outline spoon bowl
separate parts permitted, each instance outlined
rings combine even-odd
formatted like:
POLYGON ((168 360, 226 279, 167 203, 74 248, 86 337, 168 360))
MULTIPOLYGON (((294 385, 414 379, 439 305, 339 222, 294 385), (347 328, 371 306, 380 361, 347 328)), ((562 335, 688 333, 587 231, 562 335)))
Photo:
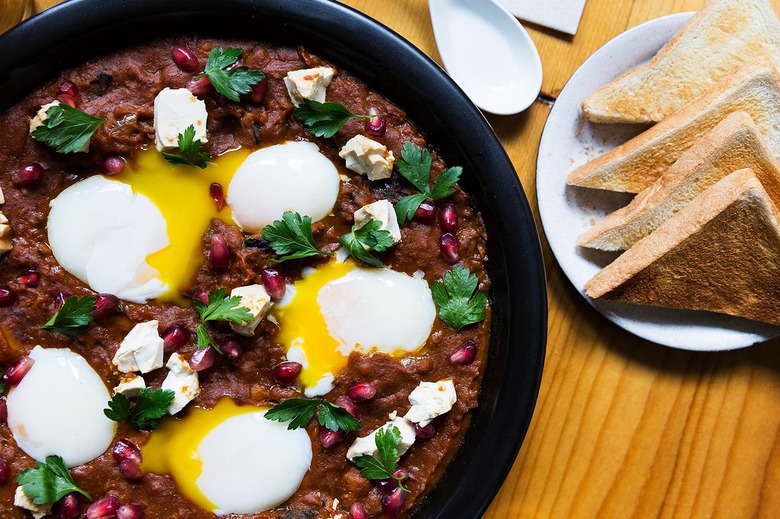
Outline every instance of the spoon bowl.
POLYGON ((478 107, 493 114, 505 115, 518 113, 529 107, 537 97, 542 84, 542 65, 537 49, 525 29, 513 15, 492 0, 429 0, 429 7, 435 38, 443 64, 450 75, 478 107))

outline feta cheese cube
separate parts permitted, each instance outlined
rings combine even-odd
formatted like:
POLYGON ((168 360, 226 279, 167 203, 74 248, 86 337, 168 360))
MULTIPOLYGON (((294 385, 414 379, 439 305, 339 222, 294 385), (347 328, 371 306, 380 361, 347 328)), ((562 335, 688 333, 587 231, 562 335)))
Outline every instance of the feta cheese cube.
POLYGON ((354 217, 355 227, 359 229, 368 223, 372 219, 381 222, 380 230, 385 230, 389 231, 395 243, 401 242, 401 234, 397 219, 396 213, 392 203, 386 200, 380 200, 364 206, 354 212, 354 217))
POLYGON ((169 414, 174 415, 183 409, 187 404, 198 396, 200 392, 198 374, 192 370, 188 362, 179 353, 173 353, 166 364, 169 372, 162 384, 161 388, 164 390, 172 390, 175 394, 174 399, 168 410, 169 414))
POLYGON ((390 178, 395 160, 392 151, 390 151, 382 144, 359 134, 348 140, 339 153, 339 156, 345 160, 347 168, 361 175, 366 175, 371 181, 376 180, 390 178))
POLYGON ((436 382, 421 382, 410 394, 408 398, 412 406, 404 417, 411 422, 417 423, 423 427, 427 425, 435 418, 451 410, 457 399, 453 381, 448 379, 436 382))
POLYGON ((142 373, 147 373, 163 366, 163 354, 164 342, 158 332, 158 321, 153 320, 143 323, 136 324, 123 340, 112 361, 117 367, 120 372, 127 373, 138 371, 142 373))
POLYGON ((349 448, 346 455, 348 460, 353 461, 354 458, 363 454, 368 454, 376 457, 378 453, 375 441, 376 432, 380 429, 386 429, 392 426, 397 427, 401 435, 401 442, 398 447, 398 455, 401 456, 409 449, 416 439, 415 431, 410 421, 393 413, 390 416, 391 420, 365 437, 358 437, 349 448))
POLYGON ((195 130, 195 139, 205 143, 207 139, 206 123, 208 115, 204 101, 196 98, 187 88, 176 89, 164 88, 156 97, 154 101, 154 124, 156 148, 160 152, 178 147, 178 136, 183 133, 189 126, 193 126, 195 130))
POLYGON ((128 373, 121 377, 119 385, 114 388, 114 394, 121 394, 129 398, 137 397, 140 392, 146 387, 145 380, 140 376, 136 375, 133 373, 128 373))
MULTIPOLYGON (((32 136, 33 131, 40 126, 44 124, 47 119, 46 113, 49 108, 60 105, 60 101, 56 100, 51 102, 41 106, 41 107, 36 114, 30 121, 29 126, 29 132, 32 136)), ((78 152, 89 152, 89 140, 78 152)))
POLYGON ((247 308, 252 316, 252 320, 241 323, 230 323, 231 328, 238 334, 249 337, 253 336, 257 326, 274 304, 262 285, 258 284, 254 284, 246 286, 234 288, 231 292, 230 296, 241 296, 241 301, 239 306, 247 308))
POLYGON ((21 508, 30 511, 34 519, 40 519, 49 514, 52 507, 52 504, 39 505, 34 503, 24 492, 22 486, 17 486, 14 497, 14 505, 21 508))
POLYGON ((314 100, 320 102, 325 102, 326 96, 326 90, 334 75, 335 70, 327 67, 316 67, 316 68, 296 70, 288 72, 284 80, 288 93, 293 104, 297 107, 301 105, 304 99, 314 100))

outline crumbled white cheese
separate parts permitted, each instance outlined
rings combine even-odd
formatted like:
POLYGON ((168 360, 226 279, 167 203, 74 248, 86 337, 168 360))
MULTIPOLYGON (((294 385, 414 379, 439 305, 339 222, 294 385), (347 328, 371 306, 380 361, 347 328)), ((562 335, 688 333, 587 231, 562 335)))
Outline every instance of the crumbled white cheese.
POLYGON ((328 372, 323 374, 316 384, 309 386, 304 389, 304 395, 308 398, 312 398, 324 395, 330 392, 334 387, 333 383, 334 381, 334 377, 332 373, 328 372))
POLYGON ((351 461, 356 457, 363 454, 368 454, 374 456, 378 455, 378 451, 375 440, 376 432, 380 429, 386 429, 392 426, 397 427, 401 435, 401 442, 397 448, 398 455, 401 456, 409 449, 416 439, 415 431, 410 421, 402 417, 398 417, 396 413, 392 413, 388 422, 367 436, 357 438, 349 448, 346 455, 347 459, 351 461))
POLYGON ((397 219, 396 213, 392 203, 386 200, 380 200, 364 206, 354 212, 354 222, 357 229, 361 228, 368 223, 371 219, 381 222, 380 230, 384 230, 389 231, 395 243, 401 242, 401 234, 397 219))
POLYGON ((231 328, 238 334, 250 337, 254 335, 256 327, 269 311, 273 305, 270 297, 263 286, 259 284, 255 284, 232 289, 230 296, 239 296, 241 299, 239 306, 247 308, 252 316, 252 320, 241 323, 230 322, 231 328))
MULTIPOLYGON (((11 239, 12 230, 8 224, 8 220, 1 211, 0 213, 0 255, 10 251, 13 247, 13 243, 11 239)), ((2 190, 0 190, 0 198, 2 198, 2 190)), ((4 203, 1 200, 0 203, 4 203)))
POLYGON ((411 422, 417 423, 423 427, 427 425, 435 418, 451 410, 457 399, 454 385, 452 380, 448 379, 436 382, 421 382, 410 394, 408 398, 412 406, 404 417, 411 422))
POLYGON ((345 160, 347 168, 361 175, 367 175, 369 180, 376 180, 390 178, 392 173, 394 162, 393 152, 388 150, 385 145, 359 134, 348 140, 339 153, 339 156, 345 160))
POLYGON ((198 396, 200 392, 198 376, 197 372, 193 371, 187 361, 179 353, 173 353, 166 364, 169 372, 162 384, 161 388, 164 390, 172 390, 175 394, 173 402, 167 410, 169 414, 174 415, 183 409, 187 404, 198 396))
POLYGON ((284 80, 289 95, 292 102, 296 107, 302 104, 304 99, 307 99, 320 102, 325 102, 326 96, 326 90, 334 75, 335 70, 327 67, 316 67, 316 68, 297 70, 288 72, 284 80))
POLYGON ((189 126, 193 126, 195 130, 195 139, 205 143, 207 139, 206 123, 208 115, 204 101, 197 98, 186 88, 175 89, 165 88, 156 95, 154 102, 154 120, 155 140, 157 151, 163 151, 178 148, 178 136, 183 133, 189 126))
POLYGON ((137 397, 142 390, 146 388, 145 380, 140 376, 133 373, 127 373, 120 378, 120 383, 114 389, 114 394, 121 394, 129 398, 137 397))
MULTIPOLYGON (((44 124, 47 119, 46 113, 49 108, 60 105, 60 101, 56 100, 51 102, 41 106, 41 107, 36 114, 30 121, 29 126, 29 132, 32 136, 33 131, 40 126, 44 124)), ((82 152, 88 152, 90 143, 88 140, 83 147, 77 151, 82 152)))
POLYGON ((153 320, 136 324, 123 340, 112 361, 117 367, 120 372, 127 373, 139 371, 144 374, 163 366, 163 356, 164 342, 158 332, 158 321, 153 320))
POLYGON ((14 505, 21 508, 30 511, 34 519, 40 519, 49 514, 52 507, 52 504, 39 505, 34 503, 24 492, 22 486, 17 486, 14 497, 14 505))

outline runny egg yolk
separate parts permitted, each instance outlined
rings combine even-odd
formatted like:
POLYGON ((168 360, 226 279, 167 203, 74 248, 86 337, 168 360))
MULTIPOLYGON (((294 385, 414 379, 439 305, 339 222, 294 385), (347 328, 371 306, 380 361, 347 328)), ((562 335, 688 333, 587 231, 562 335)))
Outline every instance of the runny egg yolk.
POLYGON ((211 160, 207 168, 203 169, 193 166, 171 166, 154 148, 142 152, 115 179, 131 186, 134 193, 145 195, 161 212, 166 222, 169 245, 147 257, 148 264, 159 271, 159 279, 170 288, 159 299, 180 303, 184 303, 179 291, 192 279, 203 258, 201 251, 201 238, 208 229, 212 219, 217 218, 228 224, 233 224, 230 208, 226 205, 220 212, 210 194, 211 183, 220 183, 226 199, 230 179, 249 154, 248 150, 241 149, 227 153, 211 160))

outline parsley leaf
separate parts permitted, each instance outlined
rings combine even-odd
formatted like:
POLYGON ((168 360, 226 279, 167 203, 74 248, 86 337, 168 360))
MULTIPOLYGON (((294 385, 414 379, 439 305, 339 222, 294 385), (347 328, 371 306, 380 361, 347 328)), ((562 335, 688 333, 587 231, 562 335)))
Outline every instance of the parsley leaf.
POLYGON ((5 391, 6 387, 4 383, 0 383, 0 394, 4 393, 5 391))
POLYGON ((201 322, 196 329, 196 333, 198 340, 198 348, 202 349, 211 346, 217 351, 221 353, 215 342, 211 339, 204 325, 207 321, 225 321, 239 324, 245 322, 252 321, 253 317, 248 308, 241 305, 241 296, 237 296, 227 297, 225 288, 221 288, 216 291, 209 293, 208 298, 209 304, 205 305, 200 299, 194 299, 194 307, 200 317, 201 322))
POLYGON ((311 227, 311 217, 303 216, 296 212, 287 211, 283 213, 282 220, 277 220, 262 230, 262 236, 269 244, 276 254, 284 257, 270 261, 281 262, 288 260, 304 258, 317 255, 326 255, 330 256, 334 254, 319 249, 314 240, 311 227))
POLYGON ((40 328, 55 333, 59 333, 73 339, 85 332, 88 326, 94 319, 92 313, 96 308, 96 298, 91 296, 77 297, 79 296, 69 296, 59 309, 48 322, 40 328))
POLYGON ((395 479, 402 490, 409 492, 402 484, 403 477, 396 477, 394 474, 397 468, 397 463, 399 458, 398 451, 398 447, 402 440, 401 434, 399 430, 396 426, 392 425, 389 427, 383 427, 377 430, 375 434, 375 443, 377 447, 379 458, 368 454, 363 454, 355 457, 353 461, 361 470, 361 475, 367 479, 372 480, 378 480, 395 479))
POLYGON ((169 165, 190 165, 205 169, 210 158, 209 154, 203 151, 202 146, 203 144, 201 140, 195 140, 195 129, 193 124, 186 128, 184 132, 178 135, 178 146, 179 150, 174 152, 163 152, 162 154, 169 165))
POLYGON ((318 411, 318 422, 323 426, 332 431, 357 431, 360 427, 360 422, 344 408, 322 399, 291 398, 269 409, 264 415, 266 419, 279 422, 290 422, 287 426, 288 431, 305 427, 318 411))
POLYGON ((454 186, 458 181, 462 173, 462 168, 458 166, 442 170, 431 188, 430 181, 432 158, 430 151, 417 145, 410 141, 405 141, 400 158, 396 163, 397 171, 412 184, 420 193, 407 196, 395 204, 395 208, 400 226, 411 219, 422 202, 427 199, 436 200, 448 197, 454 193, 454 186))
POLYGON ((31 134, 34 138, 51 146, 59 153, 74 153, 80 151, 87 143, 99 126, 104 123, 107 119, 93 117, 64 103, 49 107, 46 111, 46 117, 42 124, 33 130, 31 134))
POLYGON ((318 137, 329 138, 336 134, 341 127, 351 118, 370 118, 374 116, 370 115, 354 114, 339 102, 327 102, 323 103, 308 99, 304 99, 302 104, 295 108, 293 112, 294 116, 302 121, 308 127, 312 134, 318 137))
POLYGON ((41 505, 57 502, 68 493, 76 492, 91 500, 91 496, 84 490, 77 486, 60 456, 52 455, 46 457, 45 462, 36 462, 36 469, 28 468, 19 473, 15 480, 22 487, 24 494, 36 504, 41 505))
POLYGON ((380 221, 371 218, 363 227, 357 229, 353 226, 351 232, 340 237, 340 242, 354 258, 373 266, 380 268, 383 266, 382 262, 373 255, 369 250, 374 250, 378 252, 382 252, 395 244, 391 234, 388 230, 380 229, 381 225, 380 221))
POLYGON ((241 49, 231 48, 224 49, 217 47, 211 50, 203 73, 199 74, 196 79, 205 75, 217 91, 234 102, 239 102, 239 95, 249 93, 253 87, 265 78, 265 74, 258 70, 251 70, 245 66, 228 68, 236 63, 241 53, 241 49))
POLYGON ((134 405, 130 401, 126 396, 120 393, 115 394, 108 403, 108 408, 104 409, 104 413, 109 419, 119 422, 127 421, 133 425, 136 429, 146 431, 154 431, 159 425, 159 421, 165 414, 173 401, 175 394, 173 390, 156 390, 148 387, 140 391, 134 405))
POLYGON ((476 292, 478 284, 477 276, 461 265, 457 265, 444 275, 443 280, 434 282, 432 288, 432 294, 438 309, 438 315, 446 324, 457 330, 483 320, 487 303, 487 296, 481 292, 476 292))

